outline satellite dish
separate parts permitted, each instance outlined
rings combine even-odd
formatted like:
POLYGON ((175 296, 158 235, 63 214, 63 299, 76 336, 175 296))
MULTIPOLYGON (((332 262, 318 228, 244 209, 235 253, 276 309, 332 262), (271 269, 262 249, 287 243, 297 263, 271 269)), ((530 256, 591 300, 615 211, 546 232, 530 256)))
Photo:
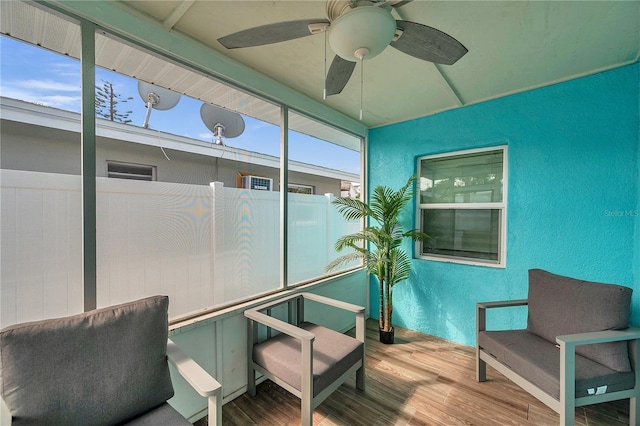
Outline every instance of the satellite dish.
POLYGON ((141 81, 138 81, 138 90, 140 96, 147 106, 147 110, 144 122, 142 128, 148 128, 148 123, 152 108, 159 110, 167 110, 173 108, 178 102, 181 96, 180 94, 164 88, 156 86, 152 84, 141 81))
POLYGON ((209 104, 203 103, 200 110, 200 114, 203 122, 207 128, 211 130, 216 138, 215 143, 218 145, 225 145, 222 140, 223 136, 227 138, 234 138, 242 134, 245 128, 245 124, 241 115, 232 111, 209 104))

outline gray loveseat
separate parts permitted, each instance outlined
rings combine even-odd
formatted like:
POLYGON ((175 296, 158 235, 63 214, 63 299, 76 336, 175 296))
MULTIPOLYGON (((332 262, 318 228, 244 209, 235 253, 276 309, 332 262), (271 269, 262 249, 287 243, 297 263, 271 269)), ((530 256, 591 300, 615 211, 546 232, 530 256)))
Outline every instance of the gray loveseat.
POLYGON ((636 426, 640 387, 639 376, 634 371, 637 360, 640 329, 628 327, 632 289, 623 286, 584 281, 557 275, 538 269, 531 269, 529 273, 529 286, 528 299, 499 302, 477 303, 477 356, 476 363, 477 381, 486 381, 486 364, 490 365, 545 404, 560 414, 560 425, 573 425, 575 418, 575 407, 622 399, 630 399, 630 424, 636 426), (518 330, 487 330, 486 309, 528 305, 527 328, 518 330))
POLYGON ((174 394, 168 361, 173 365, 178 373, 201 395, 208 398, 209 425, 221 424, 221 408, 222 390, 220 384, 168 339, 168 296, 156 296, 66 317, 12 325, 0 330, 0 405, 5 405, 10 413, 0 413, 1 425, 120 425, 125 424, 163 426, 192 425, 166 402, 174 394))

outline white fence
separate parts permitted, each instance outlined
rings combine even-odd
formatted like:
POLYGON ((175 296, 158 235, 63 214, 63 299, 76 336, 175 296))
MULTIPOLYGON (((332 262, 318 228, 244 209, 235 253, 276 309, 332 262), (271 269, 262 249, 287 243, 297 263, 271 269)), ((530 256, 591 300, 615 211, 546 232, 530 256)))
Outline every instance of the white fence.
MULTIPOLYGON (((170 295, 170 317, 242 299, 279 287, 279 193, 222 187, 220 183, 203 186, 97 178, 97 306, 106 306, 154 294, 170 295)), ((7 170, 1 170, 0 283, 0 327, 20 322, 82 312, 82 254, 80 176, 75 176, 7 170)), ((289 194, 288 282, 294 283, 324 275, 324 266, 336 256, 332 246, 339 235, 357 231, 359 223, 346 223, 330 203, 330 197, 289 194)))

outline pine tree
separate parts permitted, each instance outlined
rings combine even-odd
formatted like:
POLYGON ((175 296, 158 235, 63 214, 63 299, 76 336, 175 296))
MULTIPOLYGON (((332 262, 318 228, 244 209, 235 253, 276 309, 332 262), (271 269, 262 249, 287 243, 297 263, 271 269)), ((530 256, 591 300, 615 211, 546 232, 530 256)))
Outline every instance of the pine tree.
POLYGON ((120 112, 118 108, 118 103, 125 103, 128 101, 133 99, 133 97, 123 98, 121 94, 115 93, 112 82, 102 80, 103 84, 100 86, 96 85, 95 106, 96 116, 101 118, 126 124, 130 123, 129 115, 132 114, 132 111, 120 112))

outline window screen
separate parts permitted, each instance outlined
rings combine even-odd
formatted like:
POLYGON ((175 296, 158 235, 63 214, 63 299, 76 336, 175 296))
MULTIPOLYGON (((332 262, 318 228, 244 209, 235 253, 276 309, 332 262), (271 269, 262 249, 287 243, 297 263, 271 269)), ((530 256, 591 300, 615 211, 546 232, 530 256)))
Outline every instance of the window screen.
POLYGON ((418 222, 422 230, 432 238, 420 243, 418 252, 421 257, 459 261, 465 263, 482 263, 502 266, 504 262, 505 197, 506 177, 505 167, 506 146, 487 150, 478 150, 434 156, 423 157, 419 159, 419 190, 420 198, 418 222))

